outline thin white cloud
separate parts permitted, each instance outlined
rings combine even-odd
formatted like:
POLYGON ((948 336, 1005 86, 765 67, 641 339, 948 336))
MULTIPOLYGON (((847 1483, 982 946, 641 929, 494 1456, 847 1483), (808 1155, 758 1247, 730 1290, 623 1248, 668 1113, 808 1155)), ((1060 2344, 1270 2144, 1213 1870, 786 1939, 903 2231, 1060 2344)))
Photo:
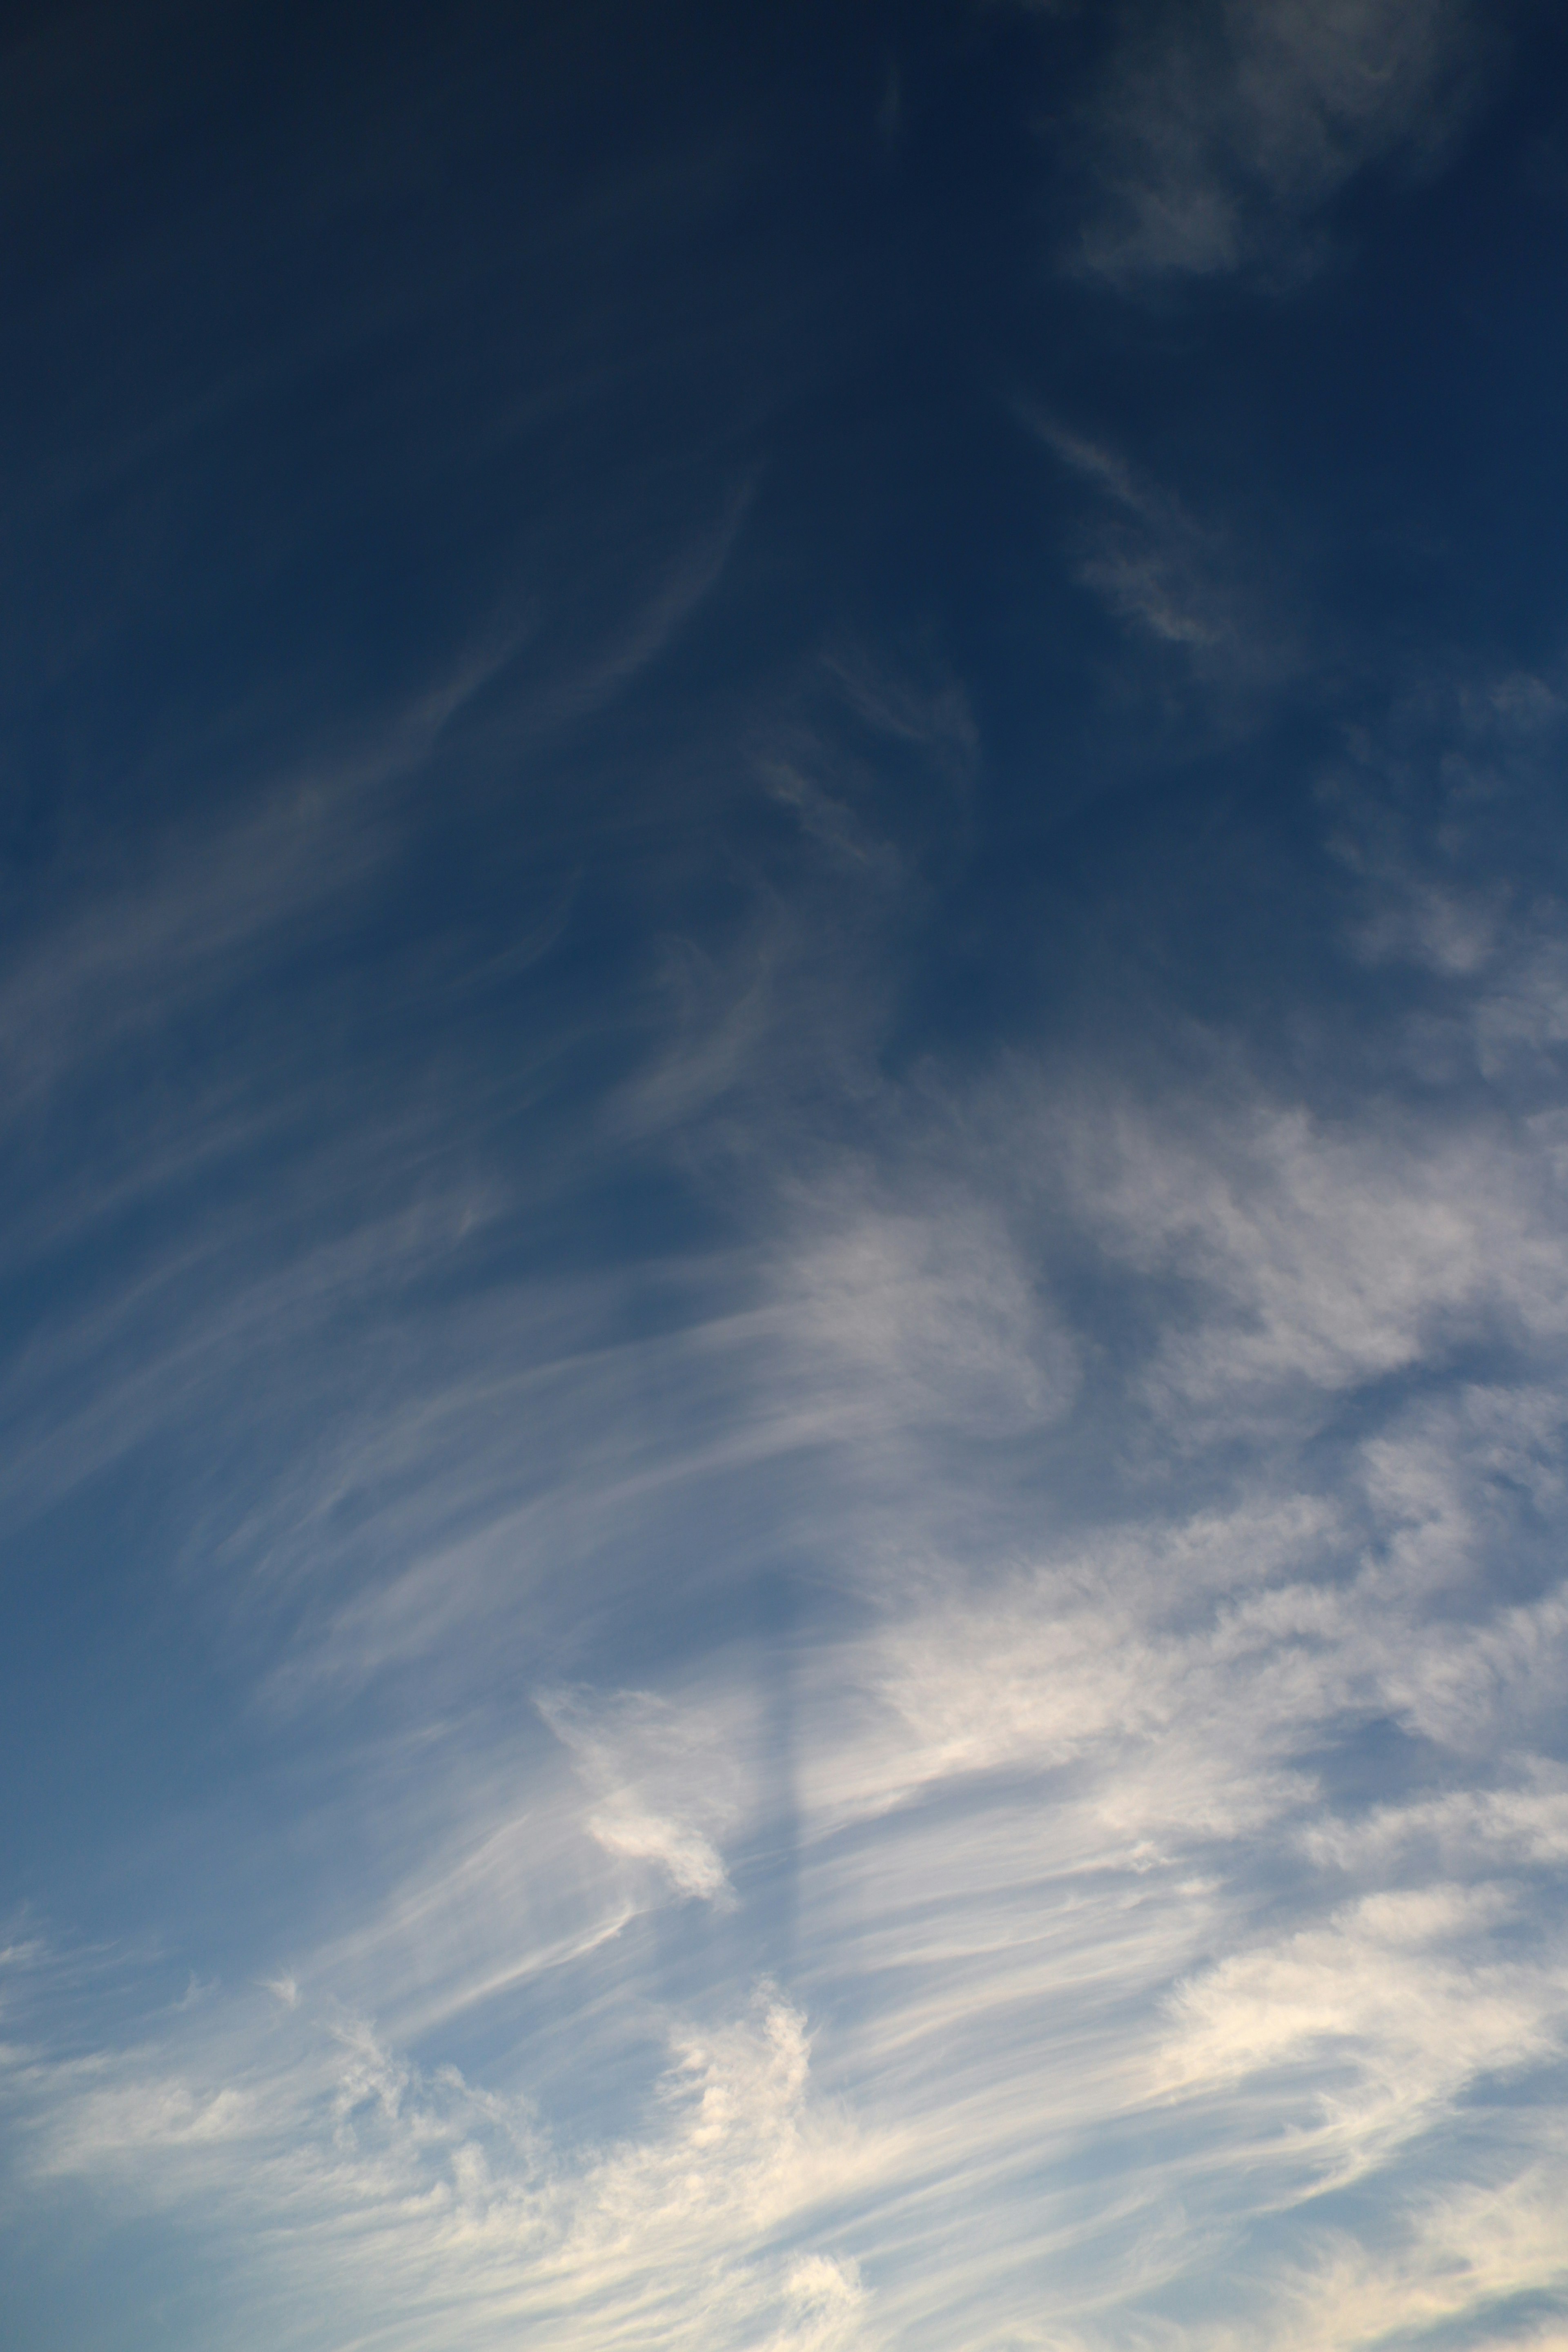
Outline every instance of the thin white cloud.
POLYGON ((734 1900, 716 1842, 742 1811, 719 1727, 647 1694, 625 1694, 610 1703, 564 1693, 542 1696, 538 1703, 546 1720, 570 1750, 595 1801, 585 1824, 590 1835, 608 1853, 632 1862, 649 1862, 662 1870, 678 1893, 728 1904, 734 1900))
POLYGON ((1205 1309, 1160 1338, 1146 1378, 1152 1401, 1176 1419, 1196 1411, 1261 1415, 1407 1368, 1498 1318, 1550 1339, 1563 1332, 1568 1310, 1568 1276, 1556 1171, 1538 1135, 1509 1132, 1483 1118, 1467 1129, 1396 1138, 1394 1106, 1385 1120, 1335 1133, 1298 1107, 1270 1107, 1252 1096, 1231 1113, 1210 1104, 1197 1134, 1179 1109, 1166 1117, 1132 1102, 1086 1108, 1073 1140, 1069 1183, 1111 1252, 1143 1272, 1176 1276, 1204 1297, 1205 1309))
POLYGON ((432 688, 333 761, 306 761, 256 797, 238 819, 177 830, 135 858, 143 870, 132 880, 89 877, 82 906, 26 942, 0 982, 0 1055, 6 1069, 6 1116, 14 1121, 35 1093, 80 1073, 81 1065, 157 1034, 195 1005, 232 995, 282 952, 299 948, 320 930, 332 907, 384 870, 406 828, 396 793, 430 757, 451 721, 513 660, 521 631, 492 631, 432 688))
POLYGON ((1022 425, 1092 497, 1091 515, 1077 532, 1077 578, 1115 619, 1146 645, 1179 656, 1195 678, 1236 691, 1276 682, 1297 658, 1277 604, 1278 584, 1259 578, 1227 532, 1157 483, 1142 478, 1118 450, 1074 431, 1030 401, 1018 401, 1014 410, 1022 425))
POLYGON ((730 496, 716 523, 698 536, 667 570, 628 622, 597 656, 576 666, 543 696, 536 714, 540 722, 552 729, 584 719, 606 709, 664 653, 721 583, 752 501, 753 485, 746 483, 730 496))

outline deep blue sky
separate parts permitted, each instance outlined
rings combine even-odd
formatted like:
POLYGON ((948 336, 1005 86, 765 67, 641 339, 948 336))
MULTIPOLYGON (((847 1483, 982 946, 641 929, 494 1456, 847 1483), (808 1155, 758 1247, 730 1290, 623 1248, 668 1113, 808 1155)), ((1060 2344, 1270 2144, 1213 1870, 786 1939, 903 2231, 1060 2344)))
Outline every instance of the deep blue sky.
POLYGON ((0 2305, 18 2352, 665 2346, 698 2352, 1565 2347, 1568 1419, 1568 34, 1548 8, 1471 0, 1185 0, 831 8, 269 8, 134 5, 7 12, 0 75, 5 797, 0 802, 0 1534, 7 1608, 0 1659, 0 2305))

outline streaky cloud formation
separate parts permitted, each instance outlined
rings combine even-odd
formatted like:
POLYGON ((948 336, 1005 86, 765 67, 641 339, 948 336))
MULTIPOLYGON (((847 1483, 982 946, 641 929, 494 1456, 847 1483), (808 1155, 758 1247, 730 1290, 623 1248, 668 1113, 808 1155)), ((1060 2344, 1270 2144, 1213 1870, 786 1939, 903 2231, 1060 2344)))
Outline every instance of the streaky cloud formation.
POLYGON ((1429 171, 1448 153, 1486 89, 1504 31, 1497 16, 1458 0, 1225 0, 1225 5, 1128 12, 1087 119, 1088 151, 1104 198, 1084 231, 1079 258, 1083 268, 1124 283, 1177 273, 1206 275, 1261 264, 1299 268, 1310 255, 1313 217, 1367 166, 1392 161, 1406 170, 1429 171))
MULTIPOLYGON (((569 1346, 520 1366, 510 1332, 605 1310, 543 1292, 464 1324, 461 1390, 433 1389, 429 1345, 407 1354, 396 1454, 418 1494, 374 1521, 379 1565, 302 1634, 296 1675, 421 1672, 448 1707, 472 1702, 513 1636, 515 1594, 658 1534, 666 1496, 700 1520, 772 1463, 814 1466, 773 1491, 771 1533, 826 1559, 860 1619, 798 1651, 788 1790, 765 1722, 722 1647, 698 1678, 535 1693, 552 1748, 492 1749, 482 1786, 453 1717, 425 1733, 419 1805, 398 1804, 401 1849, 428 1853, 343 1932, 293 1948, 272 1992, 242 1985, 147 2019, 122 2045, 71 2059, 21 2040, 10 2060, 36 2176, 86 2175, 132 2209, 203 2207, 239 2244, 292 2249, 257 2302, 306 2342, 333 2337, 286 2300, 367 2296, 393 2342, 438 2325, 462 2342, 526 2319, 573 2340, 942 2341, 976 2295, 1026 2322, 1047 2252, 1082 2342, 1105 2340, 1110 2313, 1173 2293, 1245 2210, 1287 2284, 1268 2340, 1292 2341, 1321 2294, 1394 2292, 1353 2229, 1322 2288, 1291 2212, 1360 2184, 1378 2226, 1440 2232, 1445 2278, 1495 2276, 1446 2179, 1457 2140, 1561 2050, 1568 1983, 1541 1895, 1563 1851, 1563 1795, 1550 1751, 1568 1599, 1544 1562, 1505 1597, 1485 1570, 1520 1509, 1559 1507, 1563 1247, 1551 1128, 1456 1084, 1394 1124, 1338 1121, 1274 1098, 1216 1038, 1206 1098, 1008 1058, 951 1097, 877 1106, 883 1134, 803 1194, 788 1135, 773 1137, 776 1234, 705 1277, 748 1296, 660 1340, 569 1346), (742 1939, 784 1805, 793 1845, 796 1999, 669 2028, 655 2117, 595 2152, 554 2148, 531 2105, 406 2055, 411 2042, 551 1979, 583 1979, 586 2042, 658 2034, 638 1955, 671 1901, 696 1900, 742 1939), (1087 1249, 1129 1290, 1124 1368, 1083 1388, 1083 1333, 1030 1304, 1029 1268, 1087 1249), (1102 1502, 1054 1535, 1028 1534, 1034 1435, 1080 1415, 1076 1444, 1100 1449, 1102 1502), (1402 1802, 1333 1792, 1357 1725, 1383 1725, 1409 1749, 1402 1802), (1423 1392, 1394 1392, 1310 1463, 1342 1398, 1420 1370, 1423 1392), (587 1454, 528 1467, 525 1425, 596 1433, 587 1454), (1107 2211, 1074 2181, 1105 2178, 1128 2131, 1147 2149, 1107 2211), (1507 1379, 1466 1371, 1464 1350, 1501 1318, 1507 1379), (486 1515, 454 1548, 440 1533, 443 1490, 486 1515), (515 1458, 509 1478, 488 1458, 488 1419, 515 1458)), ((1561 2158, 1530 2134, 1516 2152, 1520 2270, 1487 2294, 1549 2288, 1556 2255, 1528 2221, 1561 2158)), ((711 1101, 710 1147, 732 1161, 734 1110, 711 1101)), ((1482 966, 1460 1025, 1484 1034, 1490 971, 1482 966)), ((49 1980, 48 1952, 22 1953, 18 1978, 49 1980)), ((1345 961, 1365 952, 1366 916, 1346 922, 1345 961)))
POLYGON ((479 11, 388 26, 142 12, 122 101, 106 21, 73 63, 40 22, 25 71, 98 93, 68 154, 28 163, 17 473, 75 486, 56 561, 81 611, 33 614, 50 659, 12 705, 1 992, 7 1849, 0 1907, 0 2273, 21 2347, 662 2346, 687 2351, 1486 2352, 1568 2345, 1567 1150, 1561 432, 1542 306, 1556 252, 1515 156, 1568 106, 1568 62, 1549 29, 1471 5, 892 13, 884 28, 556 15, 509 34, 479 11), (106 286, 148 305, 117 392, 106 286), (194 187, 207 190, 223 289, 192 261, 194 187))

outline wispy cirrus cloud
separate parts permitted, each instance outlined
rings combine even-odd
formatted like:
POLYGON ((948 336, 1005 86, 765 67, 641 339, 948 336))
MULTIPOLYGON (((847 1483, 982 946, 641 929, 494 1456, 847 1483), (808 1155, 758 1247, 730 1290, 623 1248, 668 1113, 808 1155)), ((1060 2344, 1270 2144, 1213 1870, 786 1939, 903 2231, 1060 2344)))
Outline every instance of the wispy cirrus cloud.
MULTIPOLYGON (((232 1234, 166 1331, 199 1336, 190 1381, 144 1383, 138 1444, 243 1373, 257 1480, 246 1514, 184 1531, 190 1581, 234 1588, 234 1622, 289 1591, 297 1610, 253 1681, 257 1736, 297 1741, 362 1721, 310 1832, 335 1867, 277 1922, 244 1926, 245 1974, 182 1954, 213 1990, 150 2024, 100 2006, 73 2055, 25 1999, 7 2012, 25 2193, 80 2179, 120 2210, 192 2215, 242 2262, 255 2330, 481 2346, 527 2325, 568 2341, 819 2347, 1055 2339, 1079 2347, 1190 2339, 1194 2280, 1232 2280, 1203 2325, 1272 2347, 1433 2319, 1479 2331, 1500 2296, 1561 2293, 1541 2220, 1563 2172, 1520 2094, 1563 2059, 1559 1694, 1568 1632, 1560 1560, 1567 1248, 1548 1066, 1521 1103, 1474 1053, 1447 1085, 1409 1087, 1404 1038, 1421 1004, 1366 1009, 1359 1082, 1231 1032, 1183 1030, 1180 1058, 1042 1045, 899 1073, 878 1059, 879 1005, 857 997, 865 934, 892 939, 916 865, 847 856, 833 828, 799 824, 772 891, 793 944, 718 1085, 665 1088, 657 1119, 630 1123, 619 1106, 725 1022, 739 952, 699 1009, 650 987, 626 1022, 644 1061, 560 1110, 557 1144, 476 1223, 351 1224, 341 1267, 284 1250, 270 1279, 298 1283, 298 1331, 270 1371, 246 1311, 257 1276, 232 1234), (428 1279, 636 1151, 730 1208, 712 1226, 581 1271, 481 1258, 455 1291, 428 1279), (374 1356, 335 1340, 375 1305, 374 1356), (1417 2249, 1447 2249, 1442 2289, 1420 2286, 1417 2249)), ((1441 862, 1411 831, 1342 907, 1345 968, 1365 972, 1364 921, 1441 862)), ((1426 974, 1469 1039, 1517 979, 1506 943, 1426 974)), ((831 738, 811 775, 874 845, 874 815, 831 738)), ((71 1343, 86 1361, 110 1336, 88 1316, 71 1343)))
POLYGON ((370 2021, 295 2000, 252 2021, 229 2011, 209 2024, 205 2048, 172 2054, 149 2042, 115 2063, 23 2069, 28 2160, 40 2180, 89 2175, 131 2212, 179 2210, 195 2195, 233 2234, 248 2305, 282 2343, 341 2343, 345 2327, 385 2344, 483 2345, 519 2328, 547 2328, 561 2344, 763 2341, 784 2352, 834 2352, 865 2343, 862 2289, 853 2261, 812 2242, 812 2222, 866 2177, 869 2152, 846 2118, 812 2097, 804 2021, 777 1993, 763 1993, 750 2014, 721 2030, 677 2035, 643 2136, 580 2153, 559 2152, 526 2106, 475 2090, 451 2067, 427 2074, 388 2048, 370 2021), (226 2079, 225 2036, 242 2038, 244 2078, 226 2079))
POLYGON ((1278 578, 1265 578, 1254 556, 1226 529, 1138 468, 1109 443, 1082 435, 1032 402, 1020 399, 1014 409, 1019 422, 1086 493, 1086 506, 1070 534, 1077 579, 1144 653, 1162 656, 1213 697, 1216 689, 1245 699, 1279 687, 1300 665, 1300 632, 1278 578))

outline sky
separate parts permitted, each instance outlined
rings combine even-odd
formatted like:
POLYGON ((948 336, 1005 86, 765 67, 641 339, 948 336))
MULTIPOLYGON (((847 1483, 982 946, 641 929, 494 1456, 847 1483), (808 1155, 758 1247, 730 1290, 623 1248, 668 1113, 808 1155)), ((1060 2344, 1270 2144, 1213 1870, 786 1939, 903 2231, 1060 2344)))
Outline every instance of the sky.
POLYGON ((1568 22, 1543 0, 862 0, 849 5, 59 0, 7 9, 0 46, 0 2334, 26 2352, 1568 2352, 1568 22))

